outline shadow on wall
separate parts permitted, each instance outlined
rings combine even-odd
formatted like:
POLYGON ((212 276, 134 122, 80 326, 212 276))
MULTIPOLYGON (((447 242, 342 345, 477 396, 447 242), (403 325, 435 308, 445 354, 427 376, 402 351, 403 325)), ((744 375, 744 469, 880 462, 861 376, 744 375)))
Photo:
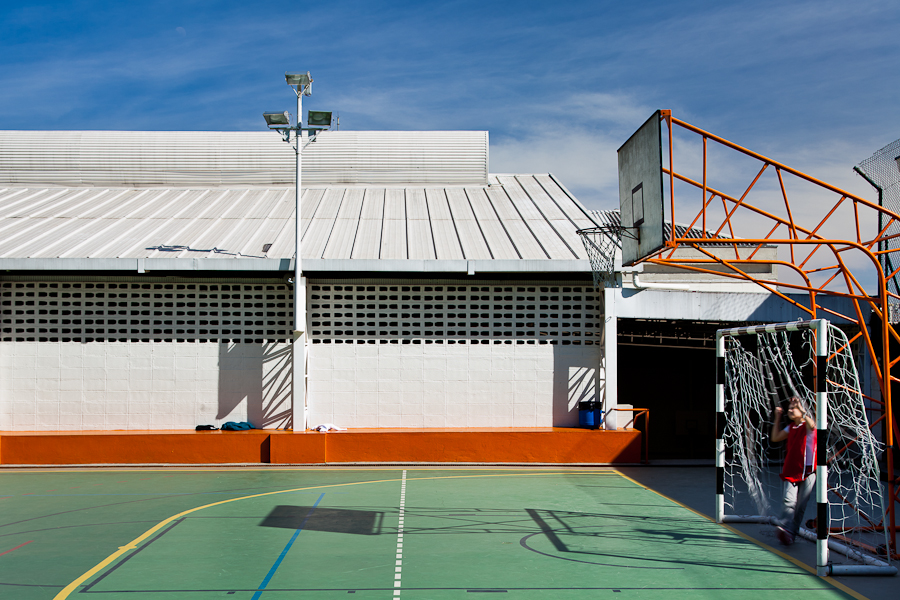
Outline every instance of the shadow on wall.
POLYGON ((578 427, 578 403, 582 401, 593 401, 602 399, 598 394, 601 353, 600 346, 593 346, 597 352, 585 353, 583 347, 573 346, 554 346, 553 405, 553 427, 578 427))
POLYGON ((250 422, 255 428, 282 429, 291 427, 290 391, 291 387, 291 345, 283 343, 267 342, 263 343, 219 343, 219 356, 218 407, 216 419, 220 421, 233 420, 250 422))

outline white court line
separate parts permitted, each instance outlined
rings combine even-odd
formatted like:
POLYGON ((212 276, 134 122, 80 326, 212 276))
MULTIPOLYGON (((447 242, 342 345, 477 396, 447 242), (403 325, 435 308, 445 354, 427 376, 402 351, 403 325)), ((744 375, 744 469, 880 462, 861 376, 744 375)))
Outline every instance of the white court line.
POLYGON ((399 597, 401 592, 400 588, 401 584, 403 545, 404 517, 405 509, 405 499, 407 476, 407 471, 403 469, 401 483, 401 489, 399 511, 398 531, 395 568, 394 588, 393 598, 399 597))

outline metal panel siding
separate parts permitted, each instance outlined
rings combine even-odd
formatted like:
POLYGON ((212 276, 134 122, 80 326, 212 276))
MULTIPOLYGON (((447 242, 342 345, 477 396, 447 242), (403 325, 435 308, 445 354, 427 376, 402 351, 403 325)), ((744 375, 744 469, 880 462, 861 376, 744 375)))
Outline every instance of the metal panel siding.
POLYGON ((511 242, 507 232, 499 221, 495 220, 490 220, 478 223, 487 242, 490 250, 491 258, 498 259, 519 259, 521 257, 511 242))
POLYGON ((408 258, 412 259, 427 260, 435 260, 435 255, 434 242, 430 222, 426 220, 418 219, 412 219, 407 221, 408 243, 408 258))
MULTIPOLYGON (((322 201, 325 195, 325 190, 319 189, 305 190, 301 197, 301 204, 300 208, 301 212, 302 227, 301 231, 305 233, 308 228, 313 216, 318 210, 319 205, 322 201)), ((294 205, 288 217, 292 221, 294 217, 294 205)), ((295 234, 291 233, 292 238, 295 234)))
POLYGON ((442 220, 451 220, 452 222, 453 217, 448 204, 445 189, 425 189, 427 209, 428 207, 429 217, 431 221, 442 220))
POLYGON ((37 256, 54 256, 49 250, 59 241, 75 233, 81 225, 77 220, 69 219, 40 219, 38 227, 30 230, 26 240, 19 245, 19 251, 24 257, 37 256))
POLYGON ((0 256, 9 257, 29 257, 28 250, 31 241, 58 226, 53 219, 33 219, 28 221, 26 227, 17 227, 12 234, 5 231, 0 231, 0 235, 3 239, 0 242, 0 256))
POLYGON ((408 219, 413 220, 423 220, 428 221, 430 220, 426 198, 424 189, 406 189, 406 214, 408 219))
POLYGON ((191 228, 181 231, 179 236, 171 238, 168 249, 154 251, 152 257, 163 256, 170 253, 176 248, 183 247, 180 254, 175 254, 176 258, 188 255, 195 256, 199 254, 214 254, 235 255, 235 248, 229 244, 229 233, 234 232, 234 224, 224 219, 215 219, 207 227, 199 228, 191 228))
MULTIPOLYGON (((268 190, 249 190, 238 208, 241 213, 243 218, 252 219, 257 219, 264 218, 270 213, 276 199, 274 194, 268 190)), ((234 218, 234 213, 230 213, 228 218, 234 218)))
POLYGON ((141 191, 135 191, 126 195, 122 200, 109 207, 102 215, 103 218, 123 218, 127 217, 137 210, 141 209, 150 204, 159 201, 167 193, 159 190, 143 190, 141 191))
POLYGON ((314 217, 317 220, 332 220, 336 218, 347 189, 337 188, 329 188, 326 191, 315 212, 314 217))
POLYGON ((364 198, 360 216, 360 222, 356 241, 351 255, 352 259, 378 259, 380 254, 384 212, 384 205, 385 189, 367 189, 364 198))
POLYGON ((485 193, 484 188, 467 188, 466 193, 476 219, 479 224, 488 246, 492 257, 496 259, 516 259, 520 257, 485 193))
POLYGON ((383 228, 380 255, 380 259, 407 259, 406 225, 405 220, 393 219, 385 219, 383 223, 383 228))
POLYGON ((407 236, 408 258, 412 259, 429 260, 435 260, 435 248, 424 189, 406 189, 407 236))
POLYGON ((384 218, 384 205, 385 189, 366 189, 361 215, 361 219, 372 219, 380 221, 384 218))
POLYGON ((94 219, 86 220, 71 220, 74 226, 69 235, 57 237, 49 244, 44 248, 37 252, 40 256, 62 257, 74 249, 88 242, 103 231, 108 225, 104 220, 94 219))
POLYGON ((548 255, 535 238, 532 232, 524 221, 509 221, 504 223, 518 251, 523 259, 547 259, 548 255))
POLYGON ((547 255, 528 227, 504 190, 498 187, 490 187, 485 189, 486 194, 508 233, 514 245, 523 258, 530 259, 546 259, 547 255))
POLYGON ((14 194, 12 189, 9 195, 12 199, 8 204, 4 201, 0 206, 0 218, 10 218, 23 217, 34 213, 42 207, 53 206, 53 200, 67 194, 72 194, 73 192, 69 190, 27 190, 27 194, 14 194))
POLYGON ((80 199, 88 190, 85 189, 61 195, 58 197, 48 196, 21 203, 17 206, 15 210, 10 212, 8 216, 12 218, 47 217, 52 217, 57 210, 61 208, 64 210, 67 208, 79 205, 84 201, 80 199))
POLYGON ((513 177, 500 177, 505 189, 514 205, 522 215, 529 228, 550 259, 571 259, 574 254, 560 238, 557 232, 543 217, 531 200, 513 177))
POLYGON ((401 189, 389 189, 385 191, 384 206, 384 219, 406 220, 406 212, 405 191, 401 189))
POLYGON ((489 248, 482 232, 476 220, 468 199, 464 190, 456 188, 451 188, 446 190, 447 197, 465 259, 487 259, 492 258, 489 248))
POLYGON ((457 228, 460 238, 460 242, 463 249, 464 256, 467 260, 482 259, 489 259, 493 258, 476 221, 472 220, 461 220, 456 223, 457 228))
MULTIPOLYGON (((293 188, 260 188, 226 189, 209 187, 189 189, 138 189, 116 188, 38 189, 11 188, 0 192, 0 257, 47 259, 147 259, 170 261, 173 269, 180 259, 231 260, 256 257, 291 258, 294 249, 293 188), (272 244, 268 253, 261 252, 265 244, 272 244)), ((420 261, 421 268, 429 272, 428 261, 492 261, 512 267, 515 261, 536 261, 526 271, 548 259, 571 260, 574 256, 562 239, 576 240, 573 222, 583 221, 582 208, 549 178, 542 181, 549 189, 541 198, 542 206, 557 218, 548 223, 518 180, 522 180, 536 197, 541 195, 536 177, 499 177, 493 186, 380 188, 360 187, 306 188, 303 195, 303 259, 320 261, 377 260, 420 261)), ((404 263, 403 270, 415 270, 412 263, 404 263)), ((116 263, 136 268, 136 263, 116 263)))
MULTIPOLYGON (((136 187, 171 186, 220 187, 293 186, 295 174, 294 151, 272 132, 157 132, 96 131, 0 131, 0 185, 23 187, 31 185, 136 187)), ((486 183, 488 175, 488 133, 484 131, 418 131, 358 132, 322 132, 303 151, 303 185, 375 183, 390 185, 404 185, 421 183, 460 184, 486 183)))
POLYGON ((576 257, 584 259, 588 258, 581 239, 575 231, 582 228, 595 226, 594 222, 589 218, 584 209, 565 192, 559 186, 549 175, 522 176, 528 183, 528 191, 533 190, 534 196, 542 211, 546 208, 548 219, 576 257), (551 212, 557 216, 550 217, 551 212))
POLYGON ((307 229, 303 233, 301 248, 302 258, 321 258, 334 226, 342 197, 345 190, 341 189, 328 189, 319 203, 307 229))
POLYGON ((467 196, 465 190, 457 188, 451 188, 446 190, 446 194, 453 220, 458 223, 464 220, 475 220, 475 216, 473 212, 467 196))
POLYGON ((588 211, 558 182, 551 175, 535 175, 534 177, 554 200, 564 211, 568 217, 578 229, 592 227, 598 224, 591 217, 588 211))
POLYGON ((271 253, 272 248, 267 252, 262 251, 265 245, 270 244, 274 247, 274 243, 277 239, 285 223, 284 221, 271 219, 266 219, 261 224, 253 233, 252 237, 250 237, 240 250, 241 254, 245 256, 249 256, 276 257, 277 255, 271 253))
POLYGON ((352 259, 378 259, 380 254, 382 231, 382 220, 364 219, 360 221, 355 244, 351 256, 352 259))
POLYGON ((567 219, 566 215, 550 197, 544 189, 533 176, 516 176, 515 179, 548 221, 552 222, 567 219))
POLYGON ((430 217, 433 239, 436 251, 436 259, 441 260, 463 259, 464 257, 457 232, 444 189, 426 189, 425 194, 430 217))
POLYGON ((81 197, 83 201, 75 204, 62 207, 54 211, 53 216, 59 218, 69 218, 86 217, 93 212, 100 210, 108 210, 107 205, 111 204, 118 198, 127 193, 126 190, 119 189, 115 190, 103 189, 91 189, 88 193, 81 197))
POLYGON ((363 189, 357 188, 347 190, 344 196, 342 204, 335 222, 335 226, 326 248, 323 254, 323 258, 345 258, 351 256, 358 228, 364 193, 363 189))
POLYGON ((137 132, 115 131, 7 131, 0 134, 0 184, 21 186, 32 185, 138 187, 161 186, 183 186, 214 187, 219 186, 294 185, 294 158, 292 150, 276 135, 269 132, 137 132))
POLYGON ((365 190, 361 188, 350 188, 344 193, 343 200, 339 211, 337 215, 337 219, 351 219, 355 221, 359 220, 364 197, 365 190))
MULTIPOLYGON (((270 190, 274 196, 275 200, 267 217, 271 219, 293 219, 293 214, 295 207, 295 194, 293 190, 270 190)), ((306 194, 303 195, 305 199, 306 194)))
POLYGON ((482 184, 488 181, 488 133, 483 131, 333 131, 319 134, 315 142, 305 148, 303 158, 303 180, 305 185, 332 184, 355 184, 362 183, 388 185, 443 184, 482 184))

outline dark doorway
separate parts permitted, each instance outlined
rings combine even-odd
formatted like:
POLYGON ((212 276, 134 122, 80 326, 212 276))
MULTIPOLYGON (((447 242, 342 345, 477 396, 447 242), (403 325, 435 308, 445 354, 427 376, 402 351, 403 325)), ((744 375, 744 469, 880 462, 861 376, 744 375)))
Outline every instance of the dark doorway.
MULTIPOLYGON (((714 460, 715 436, 715 330, 736 325, 704 322, 619 319, 618 324, 618 402, 650 410, 649 454, 651 459, 703 459, 714 460)), ((643 418, 638 418, 635 425, 639 429, 643 428, 643 418)))

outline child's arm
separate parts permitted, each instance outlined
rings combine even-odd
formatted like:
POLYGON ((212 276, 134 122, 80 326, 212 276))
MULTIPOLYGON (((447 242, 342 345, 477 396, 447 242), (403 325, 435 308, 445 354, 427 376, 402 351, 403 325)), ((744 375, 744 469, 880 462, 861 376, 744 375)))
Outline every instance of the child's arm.
POLYGON ((816 422, 808 413, 804 411, 803 414, 803 421, 806 426, 807 432, 811 432, 816 430, 816 422))
POLYGON ((770 437, 772 442, 778 442, 782 441, 788 437, 788 435, 781 426, 781 419, 783 410, 779 405, 775 410, 772 428, 771 430, 770 437))

